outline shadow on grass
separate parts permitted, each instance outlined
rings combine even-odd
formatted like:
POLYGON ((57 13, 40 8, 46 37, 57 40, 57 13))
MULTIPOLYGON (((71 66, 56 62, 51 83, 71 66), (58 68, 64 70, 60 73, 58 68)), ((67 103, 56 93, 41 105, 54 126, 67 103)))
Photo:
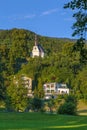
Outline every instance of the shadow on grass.
POLYGON ((83 110, 80 110, 77 112, 82 113, 87 113, 87 109, 83 110))
POLYGON ((83 115, 87 116, 87 109, 83 110, 79 110, 78 113, 79 115, 83 115))

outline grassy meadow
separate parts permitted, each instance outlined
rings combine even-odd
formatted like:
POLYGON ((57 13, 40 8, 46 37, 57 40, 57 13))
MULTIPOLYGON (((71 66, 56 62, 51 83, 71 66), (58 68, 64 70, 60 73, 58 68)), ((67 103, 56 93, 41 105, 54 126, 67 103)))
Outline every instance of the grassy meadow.
POLYGON ((75 116, 59 115, 50 114, 40 113, 36 113, 38 112, 32 113, 34 112, 28 113, 14 113, 4 112, 0 112, 0 130, 58 130, 56 129, 61 130, 87 130, 87 116, 75 116))

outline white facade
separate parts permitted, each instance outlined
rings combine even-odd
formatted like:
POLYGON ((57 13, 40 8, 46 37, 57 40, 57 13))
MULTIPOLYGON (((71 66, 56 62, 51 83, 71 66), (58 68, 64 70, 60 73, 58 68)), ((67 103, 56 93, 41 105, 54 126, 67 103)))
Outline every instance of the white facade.
POLYGON ((46 83, 48 84, 44 84, 44 89, 45 95, 50 95, 56 92, 56 83, 46 83))
POLYGON ((58 88, 57 91, 58 94, 69 94, 69 89, 67 88, 58 88))
POLYGON ((24 76, 21 77, 22 81, 22 85, 27 88, 28 88, 28 96, 32 96, 32 79, 28 77, 24 76))
POLYGON ((32 55, 33 58, 37 56, 38 57, 42 57, 43 59, 44 55, 44 51, 41 45, 37 43, 37 38, 35 34, 35 45, 33 46, 32 55))
POLYGON ((32 79, 24 75, 22 75, 18 80, 14 75, 14 82, 13 80, 14 84, 16 84, 18 86, 20 82, 22 86, 26 88, 27 88, 28 92, 27 91, 27 96, 33 97, 31 96, 33 96, 32 91, 32 79))
POLYGON ((44 56, 44 52, 41 46, 39 45, 35 45, 37 46, 33 46, 32 55, 33 58, 37 56, 38 57, 42 57, 43 58, 44 56))
POLYGON ((45 97, 43 98, 47 99, 50 99, 52 95, 54 95, 56 92, 56 83, 48 83, 44 84, 43 88, 45 93, 45 97))
POLYGON ((45 94, 45 98, 48 99, 53 95, 53 96, 61 94, 69 94, 69 89, 66 84, 59 83, 53 82, 55 83, 47 83, 43 85, 43 87, 45 94))
POLYGON ((56 90, 58 94, 69 94, 69 87, 68 89, 66 84, 57 84, 57 86, 56 90))

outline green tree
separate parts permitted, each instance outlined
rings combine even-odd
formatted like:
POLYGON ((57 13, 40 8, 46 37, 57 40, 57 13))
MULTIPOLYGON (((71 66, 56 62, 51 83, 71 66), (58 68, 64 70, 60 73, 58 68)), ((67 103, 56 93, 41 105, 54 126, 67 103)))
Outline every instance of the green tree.
POLYGON ((74 31, 73 36, 78 35, 79 37, 79 38, 76 43, 74 47, 74 50, 78 51, 79 49, 80 53, 80 58, 81 56, 80 60, 82 64, 83 63, 86 64, 87 60, 87 59, 86 55, 87 51, 84 47, 85 42, 86 44, 86 40, 87 26, 87 0, 71 0, 71 2, 70 2, 66 4, 65 4, 64 8, 69 8, 73 10, 77 10, 76 11, 73 15, 73 16, 76 20, 75 24, 74 22, 72 29, 73 27, 74 31))
POLYGON ((44 96, 43 84, 40 78, 38 80, 38 89, 37 87, 38 94, 38 98, 41 98, 41 100, 44 96))
POLYGON ((61 114, 75 115, 77 111, 77 100, 75 96, 73 95, 69 95, 65 97, 65 102, 59 106, 58 113, 61 114))
POLYGON ((27 58, 28 58, 30 54, 29 53, 28 39, 28 35, 26 31, 24 30, 13 29, 12 33, 11 34, 11 40, 12 44, 10 49, 9 52, 9 60, 10 64, 9 62, 9 67, 12 71, 12 73, 14 73, 18 72, 19 68, 20 70, 21 64, 22 64, 27 62, 27 58))
POLYGON ((43 102, 40 98, 36 97, 34 97, 32 101, 32 107, 34 111, 38 111, 42 108, 43 104, 43 102))
POLYGON ((26 107, 27 109, 28 103, 28 98, 27 94, 28 92, 27 88, 26 88, 22 85, 22 81, 15 80, 13 83, 13 80, 11 84, 7 89, 7 93, 6 106, 8 110, 11 109, 9 110, 20 111, 25 111, 26 107))
POLYGON ((86 14, 87 8, 87 0, 70 0, 72 1, 64 5, 66 6, 63 7, 68 8, 69 8, 73 10, 74 10, 78 11, 74 13, 73 16, 74 18, 75 16, 76 21, 73 25, 73 27, 75 30, 73 34, 74 35, 80 35, 81 38, 85 38, 86 33, 87 29, 87 12, 86 14))
POLYGON ((87 100, 87 66, 85 67, 80 71, 79 72, 76 78, 75 83, 74 89, 75 91, 76 96, 81 99, 82 98, 85 100, 87 100))
POLYGON ((56 109, 56 100, 52 98, 47 102, 48 104, 48 106, 50 110, 50 113, 53 113, 54 109, 56 109))
POLYGON ((6 90, 5 92, 6 89, 4 85, 4 79, 0 73, 0 100, 4 100, 5 98, 5 94, 6 90))

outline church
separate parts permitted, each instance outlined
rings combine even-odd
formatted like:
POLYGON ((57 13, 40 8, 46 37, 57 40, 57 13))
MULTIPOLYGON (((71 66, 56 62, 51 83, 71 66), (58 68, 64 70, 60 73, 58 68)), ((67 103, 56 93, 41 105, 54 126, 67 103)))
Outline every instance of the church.
POLYGON ((38 44, 37 40, 37 36, 35 34, 35 45, 33 46, 32 55, 33 59, 35 57, 40 57, 44 58, 44 53, 45 55, 44 50, 40 44, 38 44))

